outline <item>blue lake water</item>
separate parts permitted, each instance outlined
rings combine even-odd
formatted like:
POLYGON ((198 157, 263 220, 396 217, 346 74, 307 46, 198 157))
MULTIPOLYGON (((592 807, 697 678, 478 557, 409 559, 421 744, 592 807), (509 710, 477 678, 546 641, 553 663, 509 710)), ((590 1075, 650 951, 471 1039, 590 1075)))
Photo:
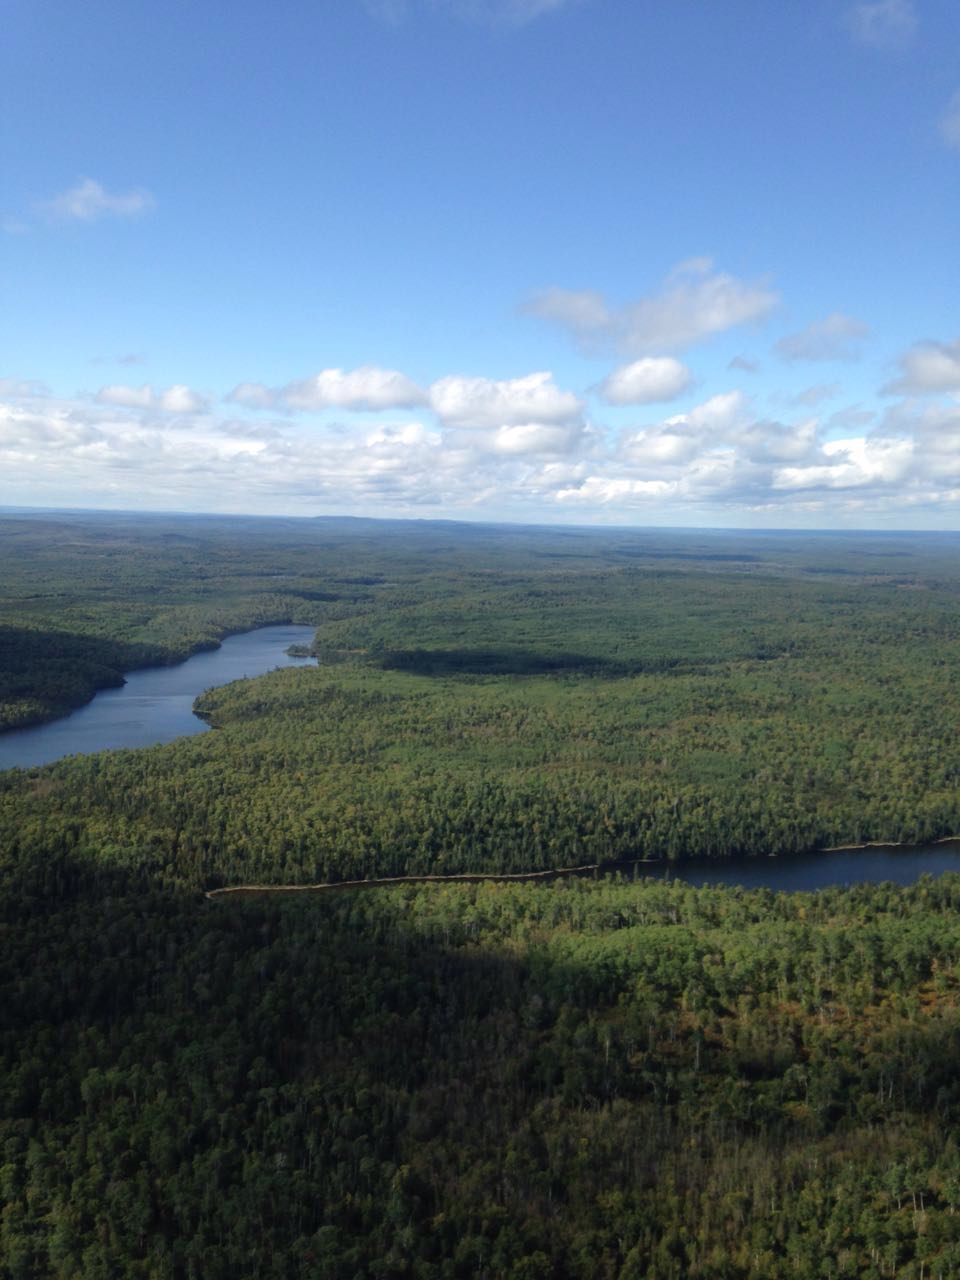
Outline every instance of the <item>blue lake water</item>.
POLYGON ((263 674, 278 667, 313 663, 313 659, 294 659, 284 652, 291 644, 307 645, 313 642, 315 627, 282 625, 261 628, 226 638, 218 649, 201 652, 174 666, 142 669, 128 674, 123 688, 103 690, 89 703, 65 717, 41 725, 0 733, 0 769, 36 767, 70 755, 109 749, 150 746, 206 731, 209 727, 192 712, 192 704, 199 694, 210 688, 242 678, 263 674))
POLYGON ((741 857, 726 859, 691 859, 678 864, 646 863, 621 868, 624 877, 673 879, 696 885, 721 885, 789 892, 848 886, 859 883, 890 883, 906 886, 914 883, 924 874, 936 876, 948 871, 960 872, 960 840, 921 846, 881 846, 769 857, 741 857))

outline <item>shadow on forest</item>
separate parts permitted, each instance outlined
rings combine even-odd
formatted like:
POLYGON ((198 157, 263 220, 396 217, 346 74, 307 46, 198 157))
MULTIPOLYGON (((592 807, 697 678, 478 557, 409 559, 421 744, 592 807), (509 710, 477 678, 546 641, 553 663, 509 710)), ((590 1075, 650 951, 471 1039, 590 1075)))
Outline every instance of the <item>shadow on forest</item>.
POLYGON ((43 628, 0 626, 0 703, 32 704, 5 718, 0 710, 0 728, 19 726, 77 707, 90 700, 99 689, 121 686, 124 682, 124 672, 148 666, 163 665, 182 657, 157 644, 136 643, 43 628))
POLYGON ((46 628, 16 627, 0 624, 0 672, 25 672, 34 670, 38 664, 55 665, 74 668, 79 664, 102 669, 128 670, 165 661, 169 656, 168 650, 156 644, 137 643, 46 628))
POLYGON ((615 679, 651 672, 666 672, 703 665, 683 658, 654 655, 642 658, 618 659, 578 653, 539 653, 521 649, 501 648, 461 649, 417 649, 385 651, 377 660, 381 668, 431 676, 461 675, 482 676, 501 676, 582 675, 615 679))
MULTIPOLYGON (((683 938, 657 961, 657 982, 637 982, 639 967, 617 964, 601 939, 577 949, 499 944, 530 936, 506 901, 493 915, 464 910, 462 895, 390 892, 293 900, 206 901, 200 894, 74 848, 57 857, 40 851, 9 861, 0 888, 0 1049, 5 1055, 2 1109, 13 1221, 27 1223, 23 1275, 47 1274, 48 1203, 77 1223, 76 1235, 50 1242, 78 1259, 100 1239, 145 1264, 162 1255, 172 1278, 279 1275, 269 1258, 299 1259, 303 1276, 404 1274, 384 1264, 401 1228, 415 1256, 453 1258, 471 1232, 473 1254, 448 1275, 476 1275, 475 1257, 496 1247, 509 1259, 537 1251, 538 1270, 502 1270, 501 1275, 594 1275, 595 1249, 576 1272, 566 1269, 571 1248, 605 1203, 631 1188, 634 1236, 651 1256, 661 1233, 704 1209, 704 1197, 742 1196, 743 1167, 764 1178, 757 1205, 779 1202, 792 1168, 810 1181, 810 1136, 882 1120, 890 1080, 917 1113, 955 1105, 956 1037, 949 1026, 894 1025, 877 1044, 880 1078, 830 1031, 828 1062, 815 1062, 792 1012, 778 1029, 736 1004, 737 1041, 702 1033, 720 1007, 708 983, 724 966, 697 967, 683 938), (649 1198, 665 1162, 680 1192, 672 1210, 649 1198), (912 1060, 923 1063, 922 1094, 913 1090, 912 1060), (202 1268, 184 1259, 202 1245, 202 1268)), ((813 1004, 804 1030, 820 1025, 813 1004)))
POLYGON ((455 1062, 452 1078, 459 1092, 468 1092, 502 1070, 503 1057, 523 1026, 544 1026, 557 1002, 591 1006, 609 996, 610 974, 564 963, 543 966, 468 940, 461 921, 411 924, 403 899, 394 892, 293 900, 262 898, 211 902, 198 891, 163 884, 148 872, 101 863, 93 853, 74 851, 13 857, 0 877, 0 926, 9 941, 0 964, 0 1044, 28 1055, 31 1044, 56 1036, 56 1056, 41 1070, 13 1074, 6 1115, 64 1123, 76 1114, 80 1078, 91 1068, 145 1071, 155 1062, 166 1064, 157 1087, 190 1090, 191 1080, 169 1075, 177 1060, 192 1062, 199 1074, 231 1079, 235 1106, 258 1108, 263 1090, 321 1078, 352 1091, 365 1080, 411 1090, 434 1071, 427 1044, 442 1035, 455 1062), (496 1028, 497 1048, 482 1053, 476 1030, 489 1019, 496 1028), (55 1076, 78 1072, 73 1089, 53 1088, 55 1076))

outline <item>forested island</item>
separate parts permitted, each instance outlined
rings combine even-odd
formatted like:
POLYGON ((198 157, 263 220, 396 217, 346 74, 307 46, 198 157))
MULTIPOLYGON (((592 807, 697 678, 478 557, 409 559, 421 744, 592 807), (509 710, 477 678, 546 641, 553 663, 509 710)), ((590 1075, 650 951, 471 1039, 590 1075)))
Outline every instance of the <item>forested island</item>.
POLYGON ((428 522, 10 513, 0 517, 0 722, 9 729, 62 714, 143 664, 175 662, 232 632, 279 622, 314 626, 317 663, 210 690, 197 705, 216 731, 151 749, 100 753, 0 775, 0 1181, 0 1275, 20 1277, 775 1277, 960 1275, 960 1017, 960 877, 791 895, 604 879, 411 885, 323 895, 216 895, 221 888, 425 875, 514 874, 632 859, 784 855, 856 842, 932 840, 960 832, 960 535, 765 533, 520 527, 428 522))

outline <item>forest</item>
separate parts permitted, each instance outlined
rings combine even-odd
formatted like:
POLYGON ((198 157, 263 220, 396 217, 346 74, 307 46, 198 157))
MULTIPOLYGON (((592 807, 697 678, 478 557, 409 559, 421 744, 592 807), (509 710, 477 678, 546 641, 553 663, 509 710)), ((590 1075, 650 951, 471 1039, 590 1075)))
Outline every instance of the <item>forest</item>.
POLYGON ((538 884, 428 884, 291 899, 204 896, 237 883, 300 884, 395 875, 530 871, 635 858, 785 854, 865 841, 923 841, 960 833, 960 540, 957 536, 548 528, 443 523, 47 513, 0 515, 0 723, 9 728, 54 717, 144 664, 173 662, 234 632, 275 621, 313 625, 318 663, 207 691, 197 706, 215 731, 152 749, 97 753, 0 776, 0 1277, 580 1277, 960 1277, 960 877, 791 895, 635 881, 628 872, 538 884))

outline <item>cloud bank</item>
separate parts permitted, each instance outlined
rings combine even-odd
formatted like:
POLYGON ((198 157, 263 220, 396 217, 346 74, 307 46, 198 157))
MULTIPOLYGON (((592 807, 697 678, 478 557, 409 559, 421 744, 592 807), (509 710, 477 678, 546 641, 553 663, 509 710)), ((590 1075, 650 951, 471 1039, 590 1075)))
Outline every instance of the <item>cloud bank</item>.
MULTIPOLYGON (((913 397, 894 403, 881 418, 853 404, 823 418, 815 405, 835 395, 835 384, 819 384, 797 394, 786 418, 765 416, 744 390, 732 387, 666 417, 646 408, 636 424, 619 430, 592 420, 585 401, 542 370, 508 380, 448 374, 418 393, 415 411, 387 406, 412 395, 414 384, 395 372, 362 370, 295 381, 256 413, 213 402, 185 385, 104 386, 93 396, 63 400, 31 380, 0 380, 0 473, 5 479, 3 501, 63 504, 77 499, 97 505, 274 512, 450 515, 456 513, 526 519, 648 520, 681 523, 739 513, 774 524, 809 518, 819 523, 887 522, 891 512, 960 510, 960 402, 918 395, 960 391, 960 342, 918 344, 903 355, 898 389, 913 397), (275 405, 296 399, 288 388, 302 388, 306 409, 277 416, 275 405), (327 422, 311 412, 317 404, 342 415, 327 422)), ((606 390, 635 397, 686 373, 683 365, 643 365, 641 359, 612 372, 606 390)), ((255 382, 233 400, 255 405, 255 382)))

